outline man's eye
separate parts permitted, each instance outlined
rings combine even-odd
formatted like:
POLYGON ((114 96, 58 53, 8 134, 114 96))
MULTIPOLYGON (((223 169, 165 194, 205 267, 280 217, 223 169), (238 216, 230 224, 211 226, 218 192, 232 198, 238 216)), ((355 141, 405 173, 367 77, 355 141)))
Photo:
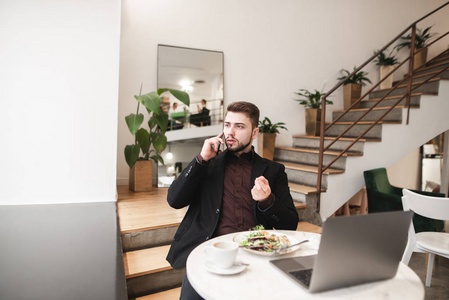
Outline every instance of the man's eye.
POLYGON ((236 126, 240 129, 244 128, 244 126, 240 125, 236 126))

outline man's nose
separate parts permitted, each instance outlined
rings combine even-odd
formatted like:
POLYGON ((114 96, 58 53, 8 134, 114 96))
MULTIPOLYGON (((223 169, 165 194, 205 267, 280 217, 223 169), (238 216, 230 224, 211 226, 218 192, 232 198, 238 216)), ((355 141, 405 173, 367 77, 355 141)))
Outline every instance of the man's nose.
POLYGON ((225 131, 225 135, 228 137, 229 136, 233 137, 235 132, 234 131, 233 127, 229 127, 231 128, 228 128, 227 133, 225 131))

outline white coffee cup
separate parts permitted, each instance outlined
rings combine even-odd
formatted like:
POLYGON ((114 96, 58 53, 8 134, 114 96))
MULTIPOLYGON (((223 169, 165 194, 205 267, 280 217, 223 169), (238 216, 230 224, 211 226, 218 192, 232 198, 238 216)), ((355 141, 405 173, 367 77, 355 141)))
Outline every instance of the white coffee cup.
POLYGON ((211 263, 215 265, 216 267, 224 269, 228 269, 232 267, 238 252, 238 244, 234 242, 230 241, 218 241, 205 248, 206 261, 211 263))

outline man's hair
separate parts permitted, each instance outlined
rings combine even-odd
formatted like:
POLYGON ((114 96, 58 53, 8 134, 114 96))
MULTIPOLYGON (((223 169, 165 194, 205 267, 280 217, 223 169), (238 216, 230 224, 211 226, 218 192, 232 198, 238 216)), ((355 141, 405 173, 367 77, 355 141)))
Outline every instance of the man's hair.
POLYGON ((244 101, 237 101, 230 103, 227 107, 227 112, 244 113, 249 117, 251 122, 252 126, 253 129, 257 127, 258 127, 259 121, 260 112, 257 106, 252 103, 244 101))

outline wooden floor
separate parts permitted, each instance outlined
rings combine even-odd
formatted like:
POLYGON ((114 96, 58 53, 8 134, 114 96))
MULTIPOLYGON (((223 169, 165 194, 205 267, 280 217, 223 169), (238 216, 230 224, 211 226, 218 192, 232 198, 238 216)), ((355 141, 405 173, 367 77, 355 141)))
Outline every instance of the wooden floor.
POLYGON ((117 203, 120 222, 121 233, 126 233, 144 230, 147 229, 154 229, 179 225, 185 213, 185 208, 177 210, 170 207, 167 202, 167 192, 168 188, 156 188, 152 191, 148 192, 133 192, 128 190, 128 186, 118 186, 118 201, 117 203))
MULTIPOLYGON (((139 231, 147 229, 154 229, 179 225, 184 215, 186 210, 185 208, 176 210, 169 206, 167 202, 167 194, 168 188, 156 188, 152 191, 148 192, 133 192, 128 190, 128 186, 118 186, 118 202, 117 202, 121 233, 127 233, 139 231)), ((300 203, 294 203, 297 208, 305 207, 305 205, 300 203)))

